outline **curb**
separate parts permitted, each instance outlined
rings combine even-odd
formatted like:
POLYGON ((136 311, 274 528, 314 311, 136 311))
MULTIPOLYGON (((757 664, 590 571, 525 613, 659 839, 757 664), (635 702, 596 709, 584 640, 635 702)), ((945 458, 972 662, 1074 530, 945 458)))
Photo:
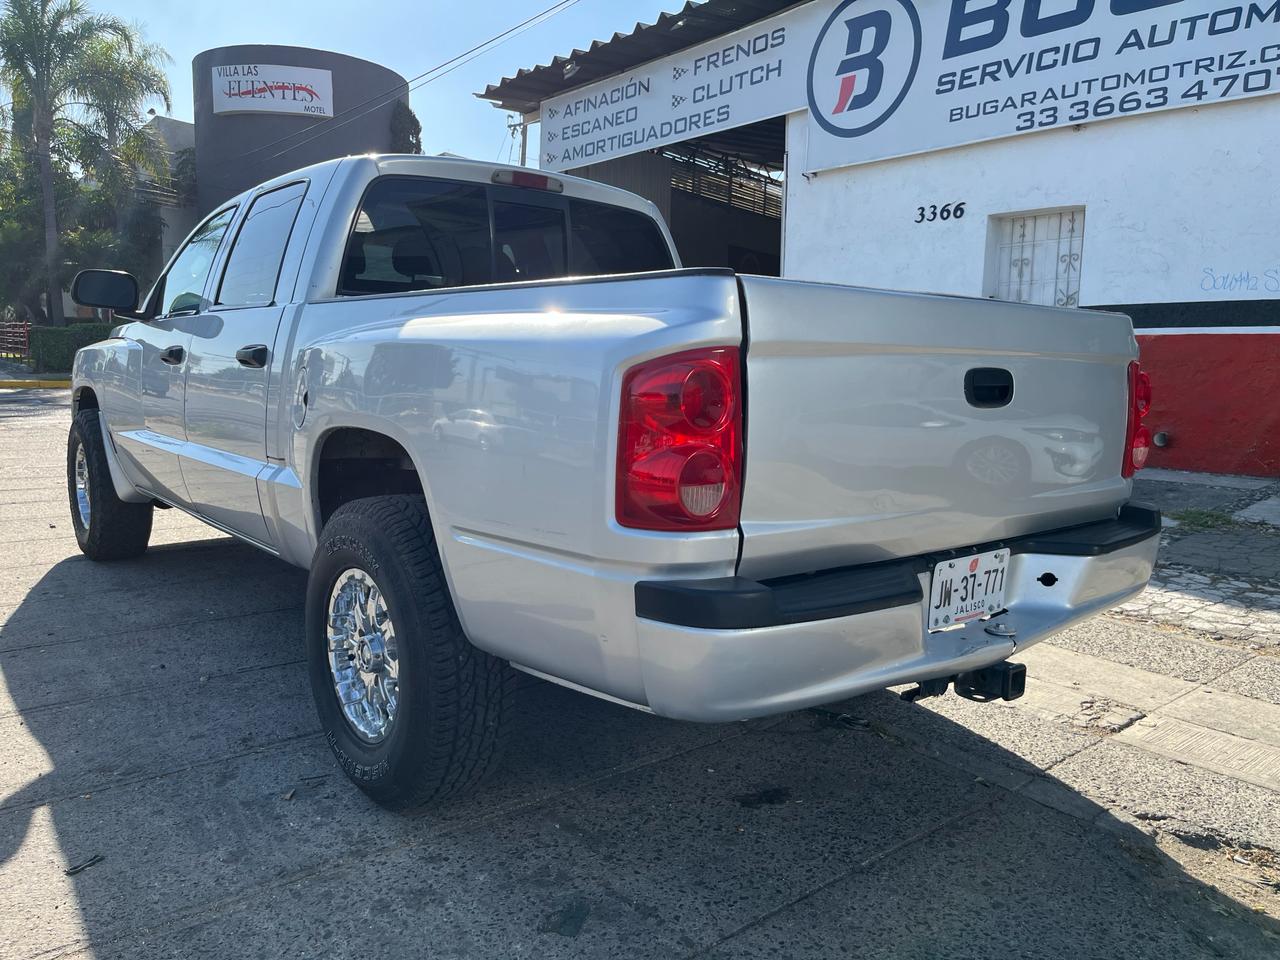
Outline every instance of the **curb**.
POLYGON ((68 379, 22 379, 10 380, 0 379, 0 389, 19 389, 28 388, 37 389, 60 388, 70 388, 72 382, 68 379))

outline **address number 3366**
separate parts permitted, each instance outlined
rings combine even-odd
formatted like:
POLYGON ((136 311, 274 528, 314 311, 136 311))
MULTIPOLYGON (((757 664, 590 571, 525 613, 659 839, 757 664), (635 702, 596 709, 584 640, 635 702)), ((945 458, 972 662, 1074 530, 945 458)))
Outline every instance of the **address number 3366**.
POLYGON ((958 220, 964 218, 966 202, 948 203, 941 206, 934 204, 917 207, 917 215, 914 222, 921 223, 940 221, 958 220))

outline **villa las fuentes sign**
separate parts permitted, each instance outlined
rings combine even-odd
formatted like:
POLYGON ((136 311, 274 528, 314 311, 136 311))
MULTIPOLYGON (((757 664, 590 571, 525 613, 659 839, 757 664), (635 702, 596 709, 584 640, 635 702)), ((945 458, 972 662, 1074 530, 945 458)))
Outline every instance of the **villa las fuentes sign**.
POLYGON ((333 117, 332 75, 329 70, 269 64, 231 64, 212 67, 213 110, 215 114, 244 113, 277 113, 304 114, 321 118, 333 117))

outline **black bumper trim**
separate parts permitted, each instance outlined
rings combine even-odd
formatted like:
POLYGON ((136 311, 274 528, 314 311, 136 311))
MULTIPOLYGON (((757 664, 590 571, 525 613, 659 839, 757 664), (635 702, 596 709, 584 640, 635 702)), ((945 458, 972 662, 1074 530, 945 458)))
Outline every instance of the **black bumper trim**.
POLYGON ((924 599, 917 574, 930 570, 938 561, 1007 547, 1014 553, 1035 553, 1065 556, 1100 556, 1121 550, 1159 534, 1162 515, 1154 508, 1132 503, 1124 505, 1114 519, 965 548, 875 564, 841 568, 816 573, 759 581, 737 576, 712 579, 638 582, 635 586, 636 613, 641 618, 691 628, 734 630, 776 626, 852 616, 917 603, 924 599))
POLYGON ((1144 541, 1161 531, 1162 522, 1160 510, 1143 504, 1129 503, 1122 507, 1116 519, 1039 534, 1030 535, 1009 542, 1014 553, 1038 553, 1071 556, 1100 556, 1120 550, 1144 541))

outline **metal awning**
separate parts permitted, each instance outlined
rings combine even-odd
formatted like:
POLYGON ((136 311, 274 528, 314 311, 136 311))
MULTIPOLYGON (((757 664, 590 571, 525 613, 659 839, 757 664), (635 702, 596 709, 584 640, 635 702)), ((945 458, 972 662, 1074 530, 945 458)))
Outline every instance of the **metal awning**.
POLYGON ((519 71, 515 76, 505 78, 475 96, 494 102, 497 107, 525 115, 536 113, 542 101, 570 90, 625 71, 772 16, 808 0, 706 0, 702 2, 689 2, 678 12, 660 15, 653 24, 637 23, 630 33, 615 33, 610 40, 594 40, 587 50, 575 49, 570 55, 554 57, 550 63, 519 71))

